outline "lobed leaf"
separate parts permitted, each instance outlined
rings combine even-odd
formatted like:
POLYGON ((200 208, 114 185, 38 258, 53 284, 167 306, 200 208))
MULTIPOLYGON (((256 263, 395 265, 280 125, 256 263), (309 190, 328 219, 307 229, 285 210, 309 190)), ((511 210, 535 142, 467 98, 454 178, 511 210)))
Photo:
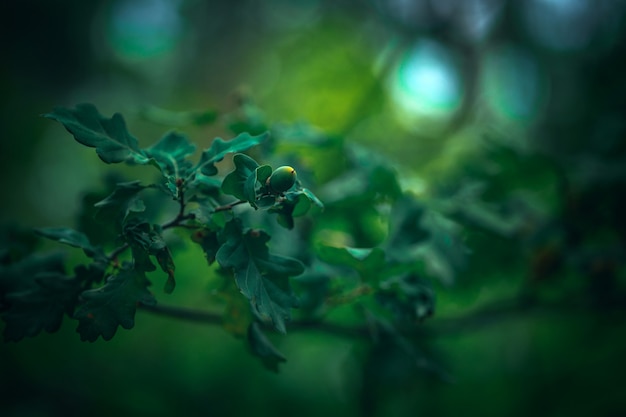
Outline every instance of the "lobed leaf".
POLYGON ((291 308, 297 307, 297 300, 289 285, 289 277, 301 274, 304 270, 304 266, 296 259, 270 254, 266 245, 270 238, 264 231, 249 230, 244 233, 239 219, 233 219, 226 224, 221 236, 223 243, 217 252, 216 259, 222 268, 230 268, 234 270, 236 283, 241 291, 250 301, 253 310, 261 319, 271 321, 276 329, 282 333, 286 333, 285 322, 291 318, 291 308))
POLYGON ((164 136, 155 144, 144 151, 147 156, 155 160, 165 177, 170 176, 176 178, 182 178, 188 174, 188 170, 192 167, 192 163, 185 158, 196 151, 196 145, 191 142, 185 135, 177 132, 169 132, 164 136))
POLYGON ((120 227, 123 225, 130 213, 145 212, 145 205, 138 195, 143 190, 149 186, 140 185, 140 181, 131 181, 133 182, 118 183, 113 193, 95 204, 97 210, 95 216, 104 223, 115 223, 120 227))
POLYGON ((8 341, 18 341, 25 337, 34 337, 42 331, 51 333, 56 331, 60 328, 64 314, 73 309, 78 295, 81 289, 79 280, 73 277, 69 277, 57 272, 43 272, 34 276, 34 283, 28 289, 8 294, 7 299, 10 306, 8 310, 3 316, 6 326, 4 330, 4 338, 8 341))
POLYGON ((131 269, 123 269, 119 274, 110 276, 106 281, 105 285, 99 288, 85 291, 80 296, 82 301, 74 317, 80 321, 77 330, 82 340, 93 342, 101 336, 104 340, 110 340, 116 333, 118 326, 130 330, 134 325, 134 318, 138 303, 153 305, 157 302, 147 288, 150 284, 142 271, 131 269))
POLYGON ((104 254, 101 248, 92 245, 85 234, 69 228, 41 228, 34 231, 39 235, 74 247, 83 249, 86 255, 93 258, 96 257, 103 258, 104 254))
POLYGON ((98 155, 105 163, 112 163, 127 162, 141 164, 147 164, 151 162, 149 157, 138 147, 138 140, 128 132, 124 118, 119 113, 115 113, 110 119, 103 117, 93 104, 79 104, 73 109, 58 107, 49 113, 42 116, 60 122, 74 137, 80 143, 86 146, 95 148, 98 155))
POLYGON ((135 269, 142 271, 149 272, 154 271, 156 268, 150 259, 150 255, 155 256, 160 267, 168 276, 163 290, 167 293, 172 293, 176 284, 174 275, 175 267, 171 253, 158 228, 143 220, 138 219, 129 223, 125 226, 123 234, 126 241, 130 246, 134 261, 135 269))
MULTIPOLYGON (((257 197, 259 193, 263 188, 266 181, 272 173, 271 167, 267 165, 259 166, 257 162, 253 159, 244 154, 236 154, 233 159, 235 170, 228 174, 224 179, 222 183, 222 191, 226 194, 235 196, 241 200, 248 201, 252 207, 258 208, 257 202, 257 197)), ((275 203, 275 198, 271 197, 271 204, 275 203)))
POLYGON ((227 154, 231 153, 242 152, 265 141, 270 136, 267 132, 256 136, 253 136, 248 133, 242 133, 238 135, 230 141, 225 141, 218 137, 212 143, 210 148, 203 151, 200 160, 194 169, 205 175, 210 176, 216 175, 218 171, 214 164, 223 159, 227 154))

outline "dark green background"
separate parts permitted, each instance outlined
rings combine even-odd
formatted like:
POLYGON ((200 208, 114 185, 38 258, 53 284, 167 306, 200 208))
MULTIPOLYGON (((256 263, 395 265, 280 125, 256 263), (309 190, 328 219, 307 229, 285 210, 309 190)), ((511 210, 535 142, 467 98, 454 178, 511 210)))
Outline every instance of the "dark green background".
MULTIPOLYGON (((478 180, 486 190, 480 199, 501 218, 468 226, 463 233, 470 252, 469 264, 453 286, 437 284, 437 312, 425 325, 423 347, 452 377, 448 382, 407 365, 408 359, 365 342, 312 331, 293 332, 274 341, 289 360, 278 375, 267 372, 235 338, 220 328, 138 313, 133 331, 120 330, 111 342, 82 343, 68 321, 58 333, 0 345, 0 414, 4 416, 328 415, 357 416, 477 415, 622 416, 626 411, 624 298, 626 142, 625 2, 615 0, 441 1, 231 1, 168 0, 53 1, 24 0, 1 3, 2 59, 0 70, 0 186, 3 192, 1 222, 29 227, 72 226, 84 191, 100 187, 107 167, 90 150, 77 145, 59 125, 38 116, 56 107, 92 101, 107 117, 117 110, 126 116, 130 130, 147 146, 167 130, 138 117, 144 105, 176 110, 235 110, 238 96, 251 96, 272 122, 305 120, 327 132, 372 149, 393 161, 407 191, 445 201, 451 190, 478 180), (529 235, 506 233, 519 201, 540 214, 529 235), (507 302, 527 290, 541 301, 526 309, 507 302), (417 58, 425 72, 410 72, 417 58)), ((156 295, 168 303, 201 308, 211 303, 211 277, 197 276, 206 267, 200 249, 191 246, 175 255, 179 285, 173 296, 156 295)), ((337 161, 312 155, 309 163, 321 185, 337 173, 337 161)), ((230 137, 218 125, 183 128, 204 149, 214 136, 230 137)), ((367 233, 385 235, 385 225, 373 218, 367 233)), ((113 168, 126 176, 132 170, 113 168)))

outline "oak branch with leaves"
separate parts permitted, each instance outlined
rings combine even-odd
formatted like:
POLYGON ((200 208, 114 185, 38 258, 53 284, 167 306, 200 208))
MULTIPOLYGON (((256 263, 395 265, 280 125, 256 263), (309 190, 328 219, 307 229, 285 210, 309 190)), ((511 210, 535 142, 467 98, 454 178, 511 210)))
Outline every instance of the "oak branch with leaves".
MULTIPOLYGON (((93 214, 99 232, 108 232, 108 238, 97 242, 87 231, 68 228, 38 228, 35 234, 82 250, 90 260, 67 274, 65 257, 58 253, 39 253, 35 251, 4 257, 0 269, 0 312, 5 323, 4 339, 12 341, 58 330, 65 316, 78 321, 77 331, 83 341, 110 340, 119 328, 132 329, 137 308, 182 318, 226 324, 230 321, 228 307, 223 316, 159 305, 150 289, 152 277, 148 274, 159 267, 167 276, 163 292, 170 293, 176 289, 175 258, 163 235, 170 229, 182 229, 204 252, 207 261, 223 278, 230 297, 248 305, 243 332, 239 322, 234 333, 246 336, 251 352, 261 358, 266 367, 275 370, 285 359, 265 335, 266 331, 287 332, 294 308, 299 307, 306 313, 293 325, 304 329, 315 323, 324 323, 327 312, 342 304, 351 303, 362 309, 363 325, 357 329, 328 324, 325 329, 350 335, 386 334, 400 348, 419 359, 421 355, 407 339, 414 327, 434 312, 434 293, 428 278, 438 274, 445 278, 453 272, 440 266, 458 239, 453 228, 412 196, 401 191, 394 170, 373 160, 371 164, 356 163, 349 177, 327 185, 336 192, 330 195, 330 203, 346 207, 358 217, 360 208, 383 204, 389 207, 389 231, 384 242, 374 248, 338 247, 312 242, 302 259, 270 252, 268 231, 250 227, 238 206, 249 205, 252 211, 276 217, 278 226, 298 234, 294 219, 324 206, 312 191, 304 187, 293 168, 284 164, 275 170, 246 154, 251 148, 267 146, 286 130, 283 126, 259 131, 258 125, 248 125, 248 131, 236 131, 231 141, 216 137, 195 163, 191 159, 197 147, 183 134, 171 130, 150 147, 141 148, 120 114, 106 119, 92 104, 81 104, 72 109, 58 108, 43 116, 61 123, 79 143, 94 148, 100 159, 108 164, 150 165, 160 172, 159 180, 148 185, 137 181, 115 182, 109 194, 95 202, 93 214), (166 222, 153 221, 148 212, 163 211, 147 194, 155 192, 177 204, 177 212, 166 222), (216 165, 231 153, 234 169, 222 178, 216 165), (298 294, 291 284, 298 277, 298 294)), ((294 125, 290 136, 308 145, 337 149, 340 154, 351 155, 340 140, 332 142, 294 125)))

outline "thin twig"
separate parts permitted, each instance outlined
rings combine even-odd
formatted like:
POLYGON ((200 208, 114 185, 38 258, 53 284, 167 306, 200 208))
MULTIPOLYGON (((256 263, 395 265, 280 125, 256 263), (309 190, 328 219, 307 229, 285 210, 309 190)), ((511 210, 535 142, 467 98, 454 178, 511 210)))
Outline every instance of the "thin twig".
POLYGON ((161 229, 165 230, 170 228, 177 227, 185 227, 187 226, 181 224, 183 221, 193 219, 195 218, 195 215, 191 213, 187 214, 179 215, 170 221, 161 225, 161 229))
POLYGON ((109 262, 113 262, 119 255, 125 251, 130 247, 128 243, 124 243, 124 244, 118 247, 111 252, 107 257, 108 258, 109 262))
POLYGON ((234 207, 241 204, 243 204, 249 202, 245 200, 240 200, 226 205, 217 207, 214 210, 213 208, 213 213, 217 213, 218 212, 231 210, 234 207))

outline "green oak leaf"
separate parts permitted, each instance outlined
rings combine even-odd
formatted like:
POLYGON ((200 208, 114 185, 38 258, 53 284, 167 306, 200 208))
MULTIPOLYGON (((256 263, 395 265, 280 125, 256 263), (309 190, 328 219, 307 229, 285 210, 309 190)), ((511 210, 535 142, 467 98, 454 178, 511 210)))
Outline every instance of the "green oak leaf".
POLYGON ((288 229, 293 229, 294 225, 294 217, 302 216, 308 212, 312 206, 312 204, 320 209, 323 209, 324 205, 310 190, 303 188, 302 189, 298 183, 298 187, 294 190, 285 193, 283 198, 279 199, 277 203, 272 206, 269 211, 277 214, 277 220, 280 225, 288 229))
POLYGON ((109 276, 102 287, 85 291, 80 296, 81 302, 74 316, 80 321, 76 331, 81 335, 81 340, 93 342, 101 336, 105 340, 109 340, 115 335, 118 326, 130 330, 134 325, 134 318, 138 303, 149 305, 153 305, 157 302, 147 288, 150 284, 143 272, 131 269, 123 269, 116 275, 109 276))
POLYGON ((80 143, 86 146, 95 148, 98 155, 105 163, 115 163, 126 162, 140 164, 147 164, 152 162, 138 146, 138 140, 128 132, 124 118, 119 113, 115 113, 110 119, 103 117, 93 104, 79 104, 73 109, 57 107, 50 113, 42 115, 45 117, 60 122, 74 137, 80 143))
POLYGON ((195 169, 205 175, 210 176, 216 175, 218 171, 214 164, 223 159, 227 154, 231 153, 242 152, 265 141, 270 136, 267 132, 256 136, 253 136, 248 133, 242 133, 238 135, 230 141, 225 141, 218 137, 212 143, 210 148, 203 151, 200 160, 196 166, 195 169))
POLYGON ((219 196, 222 183, 222 180, 214 177, 210 177, 197 172, 185 185, 185 197, 190 201, 201 201, 207 197, 216 199, 219 196))
POLYGON ((138 195, 141 191, 148 187, 140 184, 140 181, 131 181, 133 182, 118 183, 113 193, 95 204, 96 209, 95 218, 105 223, 114 223, 120 226, 124 223, 129 214, 141 212, 145 211, 145 205, 138 195))
POLYGON ((34 337, 42 331, 51 333, 55 332, 60 328, 64 314, 72 311, 81 288, 79 280, 73 277, 68 277, 61 273, 55 272, 43 272, 36 274, 33 278, 33 285, 26 289, 8 294, 6 298, 10 306, 3 316, 6 326, 4 330, 4 338, 8 341, 18 341, 25 337, 34 337))
MULTIPOLYGON (((232 195, 242 200, 248 201, 252 207, 257 208, 257 196, 263 189, 265 183, 272 173, 272 168, 267 165, 259 166, 257 162, 253 159, 244 154, 236 154, 233 159, 235 170, 228 174, 224 179, 222 183, 222 190, 225 194, 232 195)), ((276 200, 272 198, 272 202, 276 200)))
POLYGON ((174 177, 175 179, 185 177, 192 166, 192 164, 186 157, 193 154, 196 149, 196 145, 191 142, 185 135, 177 132, 169 132, 164 136, 154 145, 144 150, 145 154, 155 160, 164 175, 174 177))
POLYGON ((297 299, 290 288, 289 277, 299 275, 305 270, 301 262, 295 259, 271 254, 266 245, 270 238, 268 234, 262 231, 254 230, 243 231, 240 219, 233 219, 227 223, 221 235, 222 245, 217 252, 216 259, 222 268, 233 268, 237 285, 242 293, 249 299, 254 313, 265 321, 271 321, 276 329, 282 333, 286 333, 285 322, 291 318, 291 308, 297 307, 297 299))
POLYGON ((221 242, 219 242, 217 232, 209 229, 202 229, 194 232, 191 236, 191 240, 200 245, 204 253, 206 258, 209 265, 214 264, 216 257, 218 251, 221 246, 221 242))
POLYGON ((243 191, 246 200, 256 209, 257 207, 256 201, 257 199, 257 193, 265 187, 265 183, 272 173, 272 168, 268 165, 263 165, 256 168, 253 174, 248 177, 244 184, 243 191))
POLYGON ((55 252, 50 253, 33 253, 23 258, 16 262, 6 265, 0 265, 0 306, 7 303, 5 297, 10 293, 28 290, 35 285, 35 277, 43 273, 52 273, 65 274, 65 260, 63 254, 55 252))
POLYGON ((286 359, 282 353, 276 349, 276 348, 262 331, 258 323, 254 322, 249 325, 247 333, 247 338, 249 345, 250 351, 261 360, 266 368, 274 372, 278 372, 278 365, 281 363, 286 362, 286 359))
POLYGON ((86 255, 93 258, 106 258, 101 248, 92 245, 85 234, 69 228, 41 228, 34 231, 39 235, 74 247, 83 249, 86 255))
POLYGON ((160 267, 169 276, 164 287, 164 291, 169 294, 174 290, 176 284, 174 275, 175 267, 171 253, 159 230, 154 226, 147 222, 140 219, 136 219, 125 226, 123 234, 126 241, 130 246, 133 257, 135 268, 141 271, 150 272, 156 269, 150 259, 150 255, 155 256, 160 267))

